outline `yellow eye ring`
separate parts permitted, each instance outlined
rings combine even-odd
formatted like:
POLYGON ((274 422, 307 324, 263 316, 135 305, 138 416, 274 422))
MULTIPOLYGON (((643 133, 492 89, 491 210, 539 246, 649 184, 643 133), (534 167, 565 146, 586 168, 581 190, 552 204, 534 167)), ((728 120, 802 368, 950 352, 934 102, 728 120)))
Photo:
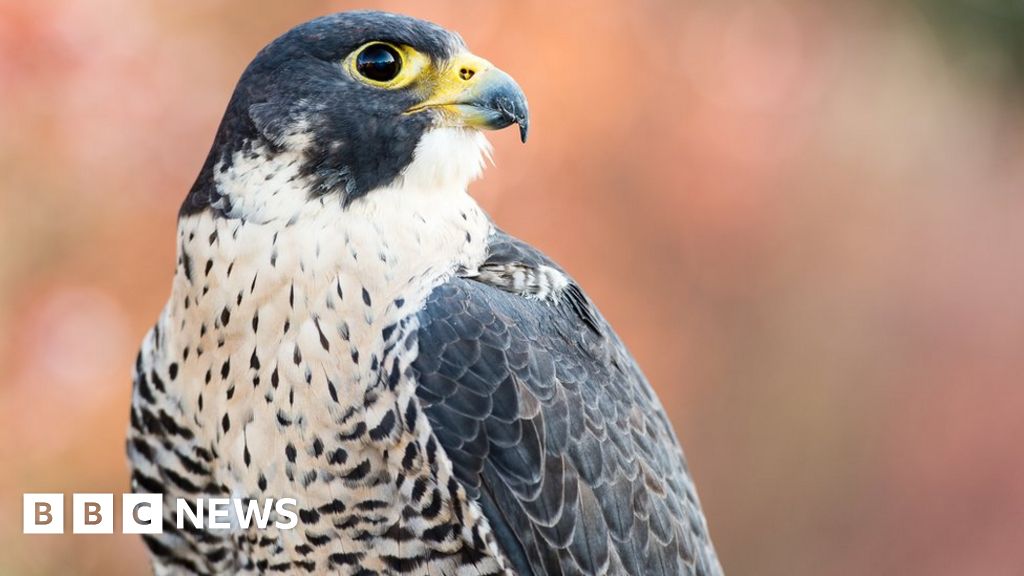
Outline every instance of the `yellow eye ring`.
POLYGON ((346 58, 344 66, 354 78, 368 85, 385 89, 397 89, 407 86, 419 76, 429 59, 407 45, 396 45, 380 41, 372 41, 361 46, 346 58))

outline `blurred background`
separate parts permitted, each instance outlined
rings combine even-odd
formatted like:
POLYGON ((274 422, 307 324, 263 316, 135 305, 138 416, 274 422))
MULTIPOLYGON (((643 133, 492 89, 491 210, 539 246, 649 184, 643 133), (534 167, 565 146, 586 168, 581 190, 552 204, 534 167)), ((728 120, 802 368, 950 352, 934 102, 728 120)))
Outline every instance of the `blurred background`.
POLYGON ((122 439, 127 426, 130 366, 138 343, 165 302, 173 269, 176 211, 204 158, 235 80, 254 53, 283 30, 319 14, 358 7, 380 7, 430 19, 462 33, 472 49, 512 73, 530 96, 532 125, 530 145, 520 146, 513 131, 494 134, 496 165, 471 190, 502 227, 546 250, 579 279, 630 346, 665 403, 685 445, 720 556, 729 575, 1021 574, 1024 569, 1024 4, 1021 0, 855 1, 777 0, 695 1, 339 2, 0 1, 0 575, 146 573, 142 541, 132 536, 21 536, 22 492, 124 492, 128 486, 122 439))

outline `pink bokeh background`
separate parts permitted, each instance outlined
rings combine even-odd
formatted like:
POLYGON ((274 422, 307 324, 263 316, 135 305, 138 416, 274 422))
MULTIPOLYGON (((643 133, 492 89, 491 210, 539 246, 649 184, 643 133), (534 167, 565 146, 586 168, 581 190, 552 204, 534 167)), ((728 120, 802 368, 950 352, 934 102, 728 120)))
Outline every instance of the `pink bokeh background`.
POLYGON ((1022 574, 1024 559, 1024 110, 1011 59, 994 43, 951 44, 927 10, 912 2, 814 2, 809 0, 577 2, 169 2, 45 0, 31 3, 0 2, 0 533, 0 575, 145 573, 145 551, 137 536, 21 536, 22 492, 124 492, 128 484, 123 449, 133 353, 167 296, 173 267, 175 212, 204 158, 234 82, 255 51, 288 27, 326 12, 373 6, 425 17, 462 33, 472 49, 515 76, 530 97, 531 143, 522 147, 511 132, 494 134, 496 164, 472 190, 500 226, 549 252, 578 278, 635 353, 666 405, 683 441, 725 570, 733 575, 1022 574))

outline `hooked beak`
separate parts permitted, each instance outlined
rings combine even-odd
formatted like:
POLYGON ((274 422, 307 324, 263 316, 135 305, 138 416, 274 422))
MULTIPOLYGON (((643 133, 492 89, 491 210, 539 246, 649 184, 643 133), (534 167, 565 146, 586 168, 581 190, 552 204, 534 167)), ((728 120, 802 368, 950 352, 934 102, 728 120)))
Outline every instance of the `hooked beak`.
POLYGON ((504 128, 514 123, 518 125, 522 142, 526 142, 529 125, 529 116, 526 98, 522 90, 510 76, 487 61, 468 53, 463 53, 452 59, 435 77, 430 95, 422 102, 409 109, 406 113, 413 113, 432 108, 439 112, 445 125, 451 126, 495 130, 504 128))

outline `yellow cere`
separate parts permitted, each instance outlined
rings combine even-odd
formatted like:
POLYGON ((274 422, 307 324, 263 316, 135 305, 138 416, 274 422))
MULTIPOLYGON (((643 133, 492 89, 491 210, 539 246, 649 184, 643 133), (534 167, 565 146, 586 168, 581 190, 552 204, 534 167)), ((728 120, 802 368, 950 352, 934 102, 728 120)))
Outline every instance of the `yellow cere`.
POLYGON ((461 97, 471 94, 483 72, 490 70, 494 67, 489 61, 467 52, 459 54, 446 64, 445 68, 432 76, 430 86, 425 93, 430 97, 416 108, 454 104, 461 97))

